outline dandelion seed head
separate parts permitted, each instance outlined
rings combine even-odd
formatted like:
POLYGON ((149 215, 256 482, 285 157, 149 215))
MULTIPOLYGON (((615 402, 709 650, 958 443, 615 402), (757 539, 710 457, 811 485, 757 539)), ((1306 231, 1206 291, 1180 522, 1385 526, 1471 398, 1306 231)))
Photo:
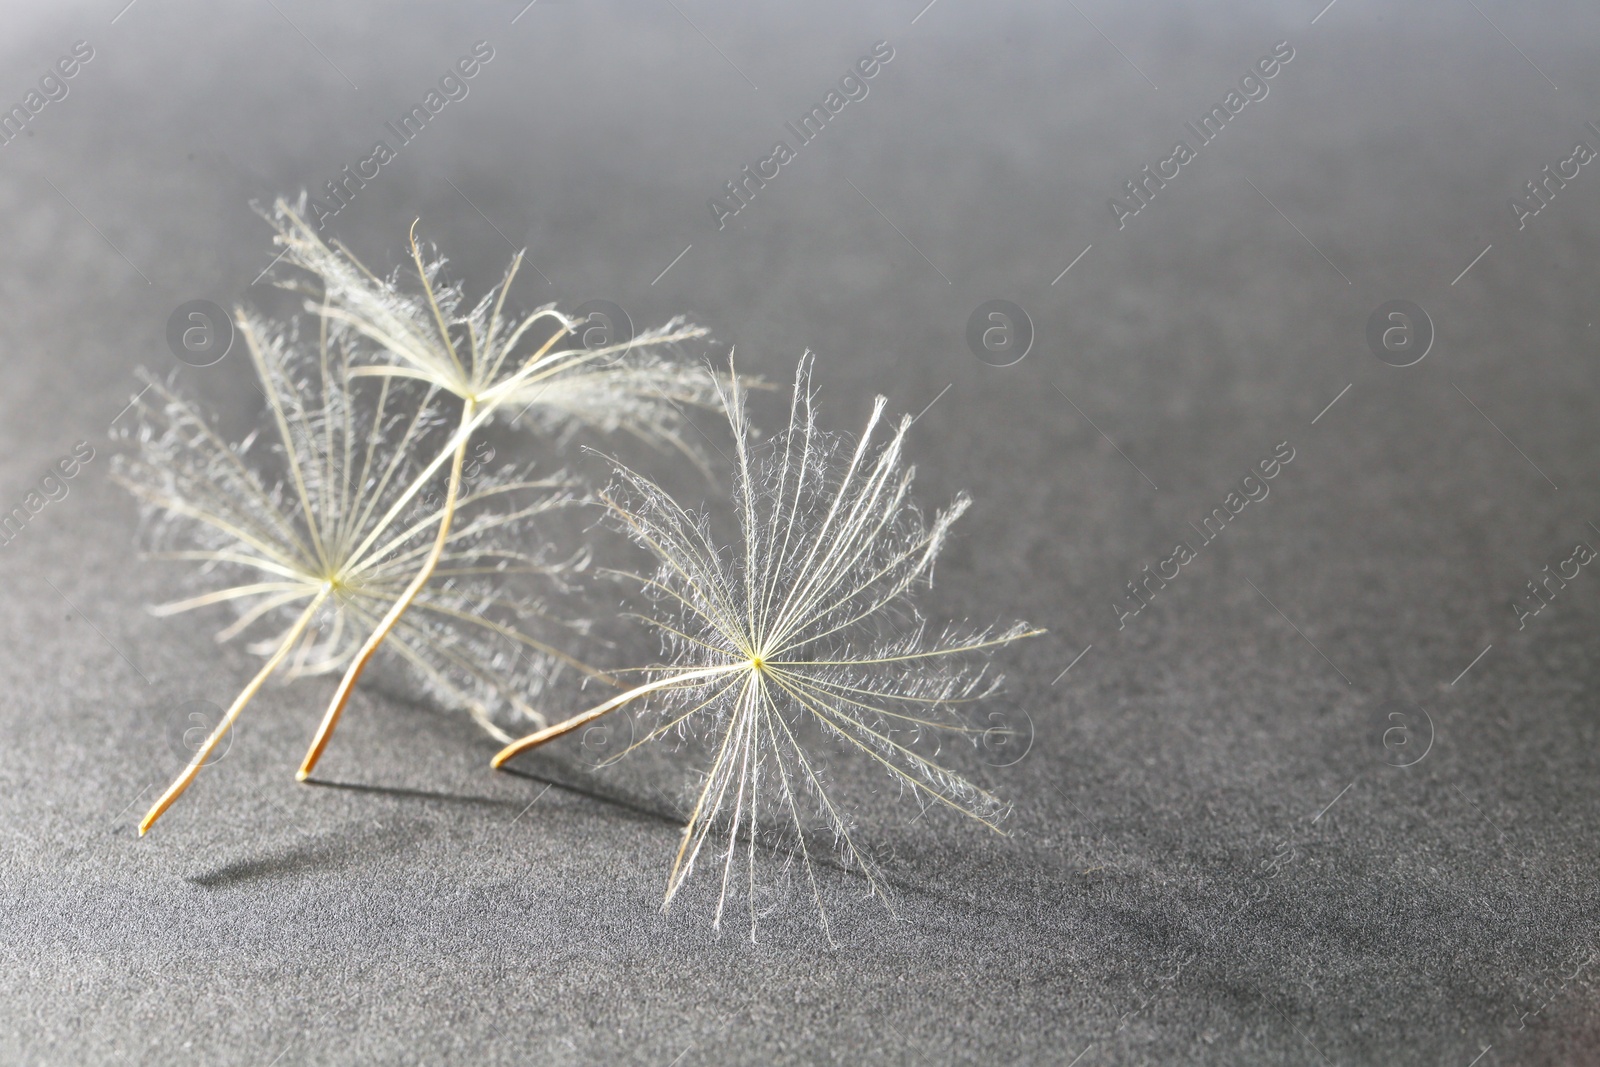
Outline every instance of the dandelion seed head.
POLYGON ((929 518, 910 498, 914 471, 902 457, 909 417, 882 434, 885 401, 879 397, 863 432, 854 442, 817 429, 809 356, 799 364, 787 429, 757 446, 747 423, 744 396, 735 384, 718 388, 737 448, 732 491, 739 537, 731 548, 716 541, 706 514, 684 508, 654 482, 622 465, 604 499, 616 523, 657 560, 654 573, 635 576, 647 606, 640 617, 661 634, 665 663, 647 672, 652 680, 645 707, 656 725, 637 745, 670 734, 704 737, 715 754, 702 779, 667 891, 669 904, 706 846, 719 853, 722 885, 716 912, 720 924, 742 842, 753 933, 757 915, 755 842, 778 839, 800 861, 827 929, 809 838, 819 831, 831 836, 843 864, 865 873, 870 893, 883 894, 880 872, 854 840, 854 820, 833 791, 822 745, 867 757, 902 791, 926 805, 949 807, 996 829, 1008 805, 937 759, 943 739, 982 735, 966 711, 1000 684, 988 665, 993 650, 1036 632, 1020 624, 997 628, 929 627, 914 604, 915 595, 932 583, 934 563, 952 525, 970 504, 964 495, 929 518))
POLYGON ((368 343, 357 374, 416 379, 518 424, 526 422, 564 441, 579 429, 631 433, 654 446, 676 447, 704 466, 702 444, 685 434, 685 407, 712 407, 716 401, 716 380, 683 356, 682 345, 705 337, 707 331, 680 318, 613 344, 585 347, 574 332, 575 323, 550 304, 522 314, 511 307, 510 292, 523 258, 516 254, 499 284, 474 304, 445 274, 446 259, 412 239, 413 268, 381 277, 370 271, 345 248, 327 243, 305 219, 304 196, 296 206, 280 199, 268 217, 277 230, 286 263, 308 273, 316 284, 297 279, 286 284, 310 296, 306 308, 368 343))
MULTIPOLYGON (((139 499, 145 539, 155 556, 191 564, 195 596, 153 609, 160 616, 225 606, 234 615, 217 640, 245 639, 251 653, 269 656, 311 602, 321 604, 283 664, 284 680, 342 670, 371 628, 410 581, 439 528, 440 503, 425 498, 427 459, 439 455, 449 428, 438 390, 411 380, 364 380, 354 374, 358 339, 344 331, 323 331, 309 339, 295 323, 279 326, 240 312, 240 326, 267 402, 263 426, 232 444, 209 418, 165 382, 146 375, 150 389, 137 401, 131 451, 115 458, 117 478, 139 499)), ((519 622, 532 619, 553 630, 536 587, 561 580, 574 566, 544 547, 540 521, 579 497, 569 479, 507 464, 479 469, 458 503, 459 512, 437 570, 385 645, 387 657, 440 703, 469 710, 497 739, 543 721, 530 702, 570 665, 555 637, 548 643, 529 636, 519 622)))

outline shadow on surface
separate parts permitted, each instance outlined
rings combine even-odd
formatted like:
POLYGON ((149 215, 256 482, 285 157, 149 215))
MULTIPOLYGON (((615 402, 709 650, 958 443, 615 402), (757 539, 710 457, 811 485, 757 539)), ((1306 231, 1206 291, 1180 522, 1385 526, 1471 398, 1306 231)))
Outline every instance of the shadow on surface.
MULTIPOLYGON (((533 772, 512 767, 501 767, 500 772, 577 795, 651 823, 666 824, 681 832, 687 816, 665 805, 651 806, 648 801, 574 782, 564 776, 558 777, 545 768, 533 772)), ((906 858, 911 853, 902 853, 888 843, 882 848, 869 850, 879 862, 876 874, 881 883, 898 892, 934 901, 973 906, 961 894, 927 884, 918 877, 913 867, 925 857, 906 858), (897 862, 907 864, 907 869, 889 871, 880 862, 892 855, 897 862)), ((834 840, 825 834, 806 832, 805 837, 806 846, 816 867, 865 881, 859 868, 844 862, 834 848, 834 840)), ((784 849, 772 845, 766 833, 761 837, 769 842, 762 850, 771 858, 784 849)), ((748 841, 747 832, 740 830, 740 841, 748 841)))
POLYGON ((642 800, 616 792, 602 790, 586 784, 576 783, 564 776, 558 777, 542 772, 537 773, 512 767, 501 767, 498 772, 504 774, 549 786, 643 818, 647 821, 682 826, 682 817, 662 806, 652 807, 642 800))
POLYGON ((296 841, 280 844, 271 851, 241 858, 204 873, 187 877, 190 883, 206 888, 223 889, 260 881, 287 877, 310 871, 324 872, 357 863, 369 862, 380 853, 398 853, 433 835, 437 828, 431 821, 411 819, 374 832, 369 824, 353 824, 340 833, 304 834, 296 841))
POLYGON ((365 783, 341 782, 307 777, 303 783, 312 786, 389 796, 406 799, 428 800, 487 807, 516 808, 520 805, 518 801, 492 797, 443 792, 402 786, 389 786, 365 783))

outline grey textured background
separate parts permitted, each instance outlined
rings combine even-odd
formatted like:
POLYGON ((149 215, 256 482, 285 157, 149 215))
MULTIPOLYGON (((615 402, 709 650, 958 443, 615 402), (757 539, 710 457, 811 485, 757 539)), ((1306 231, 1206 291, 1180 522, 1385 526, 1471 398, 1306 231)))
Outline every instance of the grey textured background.
MULTIPOLYGON (((808 4, 514 2, 432 8, 106 1, 6 9, 0 99, 10 105, 77 38, 97 56, 0 156, 0 501, 8 509, 79 439, 98 449, 86 471, 0 555, 5 609, 0 615, 0 1061, 8 1063, 749 1063, 1576 1064, 1600 1061, 1596 979, 1596 575, 1586 572, 1519 633, 1509 603, 1540 568, 1596 534, 1596 254, 1600 176, 1589 166, 1519 233, 1506 201, 1600 122, 1600 12, 1577 2, 1244 3, 808 4), (416 215, 472 285, 492 282, 515 244, 531 247, 519 300, 611 298, 642 324, 692 312, 751 369, 783 381, 804 348, 816 350, 826 424, 855 429, 876 390, 913 412, 950 387, 913 434, 922 500, 976 494, 925 607, 933 617, 1028 618, 1051 633, 1005 654, 1010 694, 994 713, 1033 727, 1032 748, 1012 767, 962 763, 1018 804, 1008 839, 908 806, 868 807, 861 826, 891 872, 904 922, 891 923, 850 874, 827 872, 840 948, 821 941, 803 892, 781 900, 753 946, 739 921, 715 933, 703 885, 666 917, 656 910, 676 837, 677 764, 645 761, 594 777, 569 745, 492 775, 492 744, 469 721, 363 691, 321 767, 321 788, 292 781, 326 688, 271 688, 251 707, 232 750, 144 841, 137 815, 179 766, 186 701, 226 702, 254 668, 242 649, 213 645, 214 618, 151 619, 173 576, 137 557, 133 506, 109 479, 109 425, 131 396, 135 365, 169 370, 164 321, 185 299, 260 300, 270 234, 248 201, 322 186, 480 38, 497 51, 478 79, 337 218, 336 231, 375 264, 395 264, 416 215), (704 203, 881 38, 897 53, 870 88, 722 233, 704 203), (1119 233, 1105 203, 1275 43, 1297 50, 1272 87, 1119 233), (1298 451, 1271 491, 1121 632, 1110 604, 1281 440, 1298 451), (962 341, 967 313, 992 296, 1022 304, 1038 329, 1033 351, 1014 368, 985 367, 962 341), (1393 297, 1423 304, 1439 335, 1423 363, 1400 370, 1377 361, 1362 341, 1368 313, 1393 297), (1396 699, 1427 710, 1433 747, 1404 770, 1384 763, 1382 709, 1396 699)), ((181 383, 242 417, 254 410, 243 364, 234 357, 181 383)))

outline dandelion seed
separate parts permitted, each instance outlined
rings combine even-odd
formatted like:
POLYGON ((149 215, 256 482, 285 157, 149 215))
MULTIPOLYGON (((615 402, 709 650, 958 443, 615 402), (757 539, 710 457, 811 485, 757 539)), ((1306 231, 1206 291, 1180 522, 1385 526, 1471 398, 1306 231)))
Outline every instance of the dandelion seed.
POLYGON ((742 394, 732 389, 721 394, 737 446, 734 494, 742 543, 732 553, 719 550, 705 516, 690 513, 644 476, 618 464, 618 485, 603 497, 613 517, 660 564, 652 576, 635 575, 652 608, 643 618, 661 632, 670 663, 646 669, 647 681, 575 717, 532 734, 497 753, 493 766, 641 698, 660 722, 628 750, 677 730, 709 736, 715 751, 670 871, 663 909, 670 905, 709 840, 720 854, 721 884, 715 919, 720 926, 741 839, 745 844, 752 937, 756 926, 756 843, 770 814, 790 824, 825 932, 827 921, 807 839, 809 805, 833 836, 846 864, 860 866, 874 894, 884 892, 877 868, 855 843, 849 818, 831 795, 814 733, 865 755, 922 803, 946 805, 995 829, 1007 805, 937 761, 925 750, 952 733, 975 741, 984 731, 962 720, 961 705, 981 699, 999 683, 986 670, 993 649, 1042 631, 1022 627, 930 633, 909 603, 915 588, 927 584, 948 530, 970 503, 964 495, 927 523, 909 498, 914 469, 901 465, 904 437, 913 419, 903 418, 885 444, 873 443, 886 401, 880 396, 858 444, 852 447, 815 429, 809 354, 798 367, 788 429, 753 457, 742 394))
MULTIPOLYGON (((220 642, 267 627, 272 635, 248 646, 267 659, 181 774, 139 824, 142 835, 192 782, 206 758, 268 678, 280 669, 288 679, 342 669, 403 590, 415 592, 417 611, 398 624, 391 636, 391 652, 439 701, 466 708, 495 737, 511 739, 491 718, 502 707, 520 713, 523 722, 543 722, 524 698, 563 665, 582 666, 557 648, 523 633, 516 622, 540 611, 537 602, 514 591, 518 576, 558 577, 565 565, 522 547, 536 518, 573 501, 572 487, 561 477, 535 478, 512 469, 482 471, 468 492, 452 501, 463 520, 437 539, 443 508, 422 503, 424 488, 454 452, 454 440, 440 450, 441 418, 434 389, 388 379, 361 387, 370 399, 362 403, 353 389, 350 339, 321 328, 313 357, 293 330, 274 331, 240 311, 240 330, 268 402, 273 448, 255 445, 255 434, 233 447, 196 409, 153 378, 139 401, 138 451, 117 458, 117 478, 137 496, 166 558, 200 563, 207 592, 154 609, 159 616, 228 604, 237 618, 217 635, 220 642), (432 552, 439 564, 424 587, 409 590, 420 561, 432 552)), ((478 423, 469 421, 455 435, 469 435, 478 423)))
MULTIPOLYGON (((444 281, 442 258, 426 260, 411 228, 410 251, 422 294, 414 296, 402 289, 398 275, 381 280, 345 249, 329 247, 303 219, 303 210, 278 200, 272 218, 291 262, 319 279, 321 304, 311 309, 373 345, 370 362, 353 370, 356 375, 419 380, 461 400, 461 433, 456 440, 436 544, 443 545, 453 520, 461 468, 471 435, 465 430, 496 414, 529 415, 534 423, 563 434, 585 426, 607 431, 624 430, 652 443, 674 445, 698 461, 700 453, 680 435, 684 420, 679 404, 710 406, 714 383, 696 368, 669 357, 676 343, 705 336, 705 331, 676 320, 621 344, 591 348, 558 346, 569 335, 571 323, 550 305, 523 316, 507 315, 506 301, 523 256, 516 254, 500 285, 467 310, 461 289, 444 281), (542 344, 528 353, 523 341, 542 324, 549 332, 542 344)), ((303 780, 317 764, 367 663, 422 588, 438 560, 434 554, 420 560, 414 579, 374 628, 342 677, 298 774, 303 780)))

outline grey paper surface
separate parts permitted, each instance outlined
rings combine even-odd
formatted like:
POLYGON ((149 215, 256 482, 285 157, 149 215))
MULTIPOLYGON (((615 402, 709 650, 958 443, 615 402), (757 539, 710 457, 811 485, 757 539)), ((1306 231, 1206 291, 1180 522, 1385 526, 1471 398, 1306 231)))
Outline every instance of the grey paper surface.
MULTIPOLYGON (((1596 11, 1579 3, 1007 4, 516 3, 339 7, 281 0, 251 9, 145 0, 7 11, 0 95, 17 102, 81 39, 94 55, 0 152, 0 506, 13 508, 81 441, 95 457, 1 552, 0 1061, 8 1063, 493 1063, 1584 1064, 1600 1058, 1596 987, 1596 582, 1592 570, 1512 606, 1595 530, 1598 164, 1570 164, 1577 141, 1600 149, 1596 11), (754 945, 740 916, 712 930, 713 879, 699 878, 669 915, 658 910, 695 759, 671 752, 596 774, 574 744, 489 772, 494 744, 469 721, 369 687, 358 695, 311 787, 292 776, 332 682, 269 688, 249 710, 228 753, 143 841, 136 819, 183 762, 192 703, 225 704, 256 668, 246 651, 211 641, 223 615, 153 619, 144 608, 173 595, 174 572, 139 557, 135 506, 107 475, 137 365, 168 373, 167 316, 188 299, 281 307, 257 277, 271 261, 270 231, 248 204, 339 178, 479 40, 494 57, 336 216, 330 229, 375 265, 398 266, 413 217, 476 290, 493 283, 515 246, 530 248, 519 301, 614 300, 641 326, 689 312, 749 371, 785 383, 804 349, 815 351, 825 425, 856 431, 877 392, 921 418, 910 442, 924 504, 974 493, 923 607, 933 619, 1030 620, 1051 632, 1002 654, 1008 693, 987 711, 1027 739, 951 758, 1016 804, 1007 839, 895 798, 858 762, 836 761, 895 889, 896 922, 847 870, 823 869, 838 946, 826 945, 801 887, 773 901, 754 945), (734 215, 726 190, 882 40, 894 57, 734 215), (1021 306, 1035 334, 1025 359, 995 368, 968 349, 968 316, 993 298, 1021 306), (1420 363, 1368 347, 1368 318, 1395 299, 1424 309, 1434 337, 1420 363), (1195 527, 1284 441, 1294 457, 1211 543, 1195 527), (1189 131, 1282 41, 1293 53, 1207 144, 1189 131), (1126 589, 1188 540, 1197 554, 1134 616, 1126 589), (1182 138, 1194 154, 1134 212, 1124 183, 1156 174, 1182 138)), ((245 427, 261 405, 236 352, 178 382, 245 427)), ((642 457, 692 503, 718 496, 692 469, 642 457)), ((611 664, 653 656, 651 639, 619 625, 611 664)), ((784 414, 777 394, 756 401, 767 426, 784 414)))

